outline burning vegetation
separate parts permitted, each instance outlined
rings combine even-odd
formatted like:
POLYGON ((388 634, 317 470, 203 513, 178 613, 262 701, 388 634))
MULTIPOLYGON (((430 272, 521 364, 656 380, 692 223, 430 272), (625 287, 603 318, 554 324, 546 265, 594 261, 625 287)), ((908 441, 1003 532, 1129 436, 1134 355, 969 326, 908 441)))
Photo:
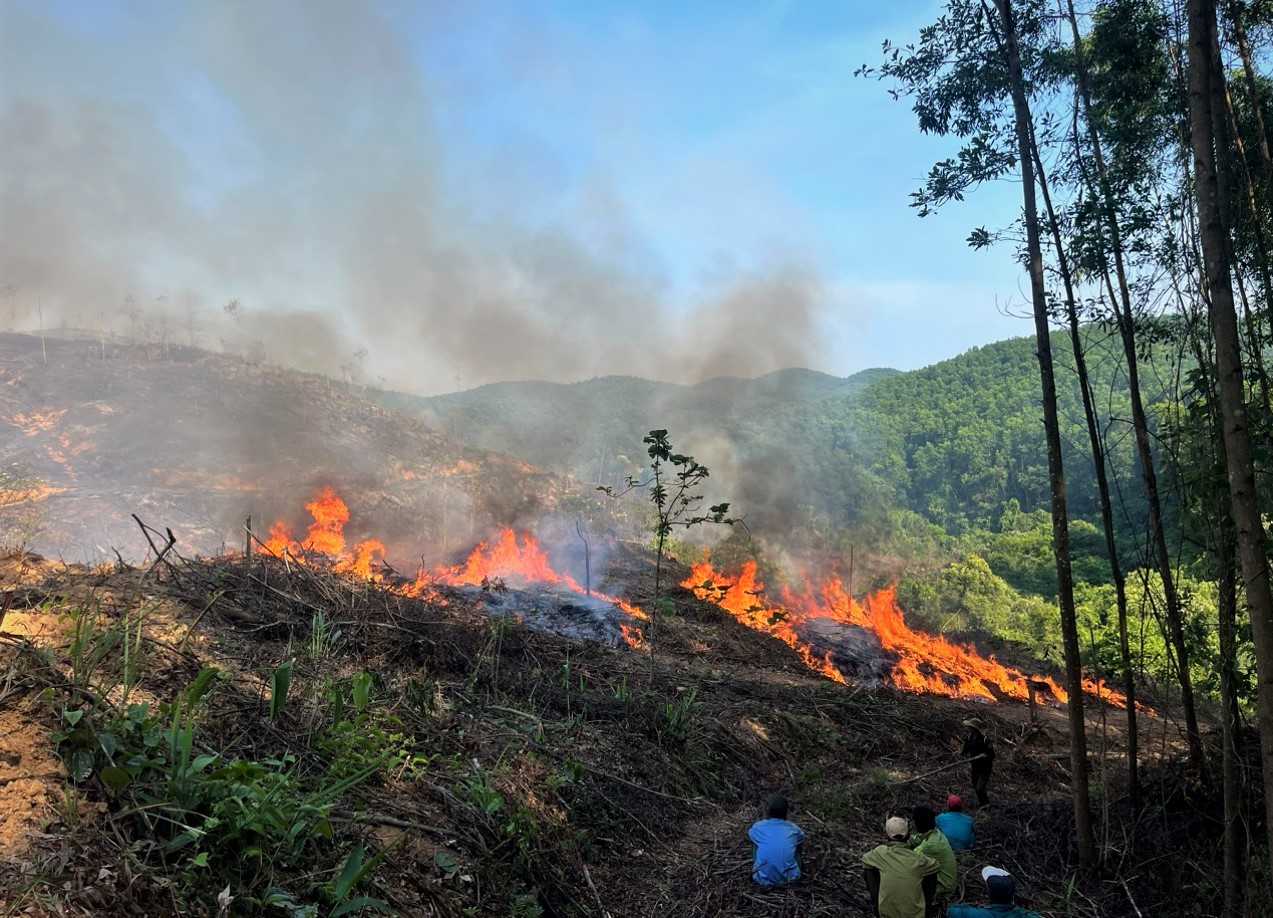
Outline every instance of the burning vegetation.
MULTIPOLYGON (((931 635, 909 628, 892 589, 879 590, 857 601, 838 577, 805 577, 801 587, 782 586, 776 599, 769 597, 758 577, 756 562, 747 560, 736 576, 715 570, 708 561, 695 564, 680 584, 701 600, 714 603, 746 626, 778 638, 796 650, 809 668, 838 683, 885 680, 901 690, 994 702, 1005 699, 1028 700, 1032 681, 1064 705, 1069 695, 1052 676, 1024 673, 938 635, 931 635)), ((324 563, 335 571, 385 583, 390 589, 414 596, 435 597, 439 586, 478 588, 505 598, 487 603, 493 612, 508 611, 540 628, 554 629, 552 606, 572 608, 585 601, 594 621, 607 616, 628 646, 642 646, 641 624, 650 618, 637 604, 598 592, 555 569, 535 537, 504 528, 493 541, 479 543, 461 564, 419 570, 406 582, 384 564, 385 546, 379 539, 368 539, 348 546, 343 530, 351 517, 346 503, 328 486, 304 505, 313 519, 303 537, 294 537, 285 522, 275 521, 262 548, 275 557, 324 563), (542 602, 508 600, 510 588, 525 595, 544 590, 542 602)), ((1085 692, 1114 706, 1126 704, 1123 695, 1092 680, 1084 680, 1085 692)), ((557 615, 557 629, 581 633, 557 615)), ((605 626, 584 632, 596 637, 605 626)))
MULTIPOLYGON (((535 610, 555 609, 556 625, 581 609, 644 620, 554 568, 544 547, 509 530, 455 565, 415 578, 399 576, 379 556, 366 578, 355 569, 360 544, 344 540, 350 514, 333 491, 312 500, 313 531, 266 550, 185 561, 168 544, 144 568, 76 569, 15 554, 4 560, 5 633, 0 645, 8 705, 0 710, 14 764, 0 758, 0 778, 42 804, 0 841, 13 869, 0 876, 0 900, 37 915, 216 914, 375 903, 402 915, 585 916, 840 915, 865 909, 858 857, 877 840, 879 815, 961 788, 964 774, 933 767, 957 759, 961 720, 976 710, 1001 741, 997 807, 977 818, 986 844, 1014 854, 1020 897, 1041 905, 1067 864, 1068 808, 1063 796, 1040 798, 1038 789, 1062 781, 1063 718, 1045 709, 1041 726, 1025 723, 1020 705, 985 706, 983 697, 921 697, 886 684, 852 688, 810 672, 806 657, 743 621, 757 615, 759 585, 747 569, 723 591, 748 600, 742 613, 674 590, 678 614, 661 621, 657 655, 559 627, 533 627, 535 610), (805 882, 787 901, 754 891, 745 828, 776 787, 784 788, 811 829, 805 882), (34 755, 37 748, 57 748, 59 760, 34 755)), ((612 557, 606 578, 643 597, 653 581, 652 560, 643 552, 612 557)), ((1131 881, 1138 902, 1159 902, 1171 865, 1131 881)), ((765 614, 801 634, 818 634, 816 615, 804 621, 768 602, 765 614)), ((844 627, 863 631, 881 611, 871 598, 844 627)), ((705 574, 672 565, 681 582, 705 574)))

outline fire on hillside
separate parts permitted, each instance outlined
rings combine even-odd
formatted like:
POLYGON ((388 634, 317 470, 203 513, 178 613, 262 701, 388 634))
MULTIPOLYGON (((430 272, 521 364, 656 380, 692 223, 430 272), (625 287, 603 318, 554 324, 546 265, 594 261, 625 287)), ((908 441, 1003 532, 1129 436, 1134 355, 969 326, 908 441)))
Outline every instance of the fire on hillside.
MULTIPOLYGON (((1051 676, 1029 675, 959 644, 909 628, 891 587, 854 600, 837 577, 806 577, 802 588, 781 587, 777 599, 767 597, 753 562, 746 562, 737 575, 727 575, 705 562, 693 565, 690 575, 680 584, 702 600, 712 602, 749 627, 777 637, 795 649, 810 668, 837 682, 884 680, 903 690, 993 701, 1028 698, 1028 683, 1043 684, 1063 704, 1069 695, 1051 676)), ((284 522, 274 522, 262 547, 272 555, 302 563, 320 559, 342 573, 383 583, 387 588, 445 601, 438 588, 482 589, 489 612, 512 615, 534 627, 642 646, 641 624, 650 618, 639 606, 585 587, 570 575, 555 570, 535 537, 503 529, 494 541, 479 543, 462 564, 418 570, 413 580, 386 577, 385 545, 373 538, 347 546, 343 530, 350 516, 346 503, 330 488, 324 488, 306 506, 313 520, 303 538, 296 538, 284 522)), ((1084 691, 1113 706, 1126 704, 1123 694, 1085 678, 1084 691)))
POLYGON ((387 588, 444 601, 438 593, 438 586, 484 590, 486 609, 496 614, 510 614, 534 627, 640 647, 643 638, 639 622, 649 618, 643 610, 618 598, 586 588, 569 575, 555 571, 537 541, 530 534, 522 534, 520 542, 513 530, 505 528, 493 542, 480 542, 461 565, 418 570, 413 580, 393 582, 373 566, 385 556, 385 546, 377 539, 364 540, 347 548, 343 530, 350 517, 346 503, 330 488, 324 488, 306 506, 313 520, 304 537, 298 540, 283 521, 274 522, 262 547, 275 556, 302 561, 319 555, 337 571, 382 582, 387 588))

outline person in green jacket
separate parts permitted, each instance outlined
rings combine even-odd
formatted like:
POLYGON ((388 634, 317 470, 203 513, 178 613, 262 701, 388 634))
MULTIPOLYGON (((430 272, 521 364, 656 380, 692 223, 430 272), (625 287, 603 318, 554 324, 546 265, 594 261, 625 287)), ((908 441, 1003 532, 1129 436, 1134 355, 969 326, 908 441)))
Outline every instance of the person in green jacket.
POLYGON ((907 846, 909 827, 906 818, 892 817, 886 821, 885 830, 888 841, 866 853, 862 859, 867 884, 879 918, 925 918, 935 890, 939 865, 934 859, 907 846))
POLYGON ((929 856, 938 863, 937 893, 944 896, 954 891, 956 876, 956 860, 954 852, 947 838, 936 826, 934 809, 921 804, 913 810, 914 834, 910 835, 909 846, 929 856))

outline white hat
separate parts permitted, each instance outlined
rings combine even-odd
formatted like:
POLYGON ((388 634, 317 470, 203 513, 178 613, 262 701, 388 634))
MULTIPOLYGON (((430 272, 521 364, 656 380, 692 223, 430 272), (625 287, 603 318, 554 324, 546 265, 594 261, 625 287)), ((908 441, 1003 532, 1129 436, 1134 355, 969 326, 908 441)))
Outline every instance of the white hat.
POLYGON ((1005 876, 1010 876, 1009 872, 1001 868, 993 866, 987 866, 983 869, 981 874, 983 881, 989 881, 990 877, 1005 876))
POLYGON ((895 816, 886 821, 885 830, 888 837, 893 838, 904 838, 908 834, 909 828, 908 821, 904 818, 895 816))

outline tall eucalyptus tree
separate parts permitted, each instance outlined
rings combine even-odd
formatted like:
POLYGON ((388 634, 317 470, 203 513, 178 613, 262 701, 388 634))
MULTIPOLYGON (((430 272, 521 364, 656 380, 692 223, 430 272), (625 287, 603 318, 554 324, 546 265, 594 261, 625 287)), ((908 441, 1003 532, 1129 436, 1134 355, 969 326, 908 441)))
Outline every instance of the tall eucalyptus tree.
POLYGON ((1259 504, 1247 408, 1243 356, 1232 283, 1232 230, 1226 223, 1228 201, 1224 200, 1219 162, 1228 152, 1216 127, 1224 122, 1219 113, 1223 87, 1216 85, 1214 51, 1217 26, 1215 0, 1188 0, 1189 121, 1201 242, 1209 301, 1209 317, 1216 354, 1221 419, 1234 527, 1257 665, 1258 696, 1257 706, 1270 863, 1273 870, 1273 606, 1264 525, 1259 504))
POLYGON ((1045 23, 1043 2, 1034 0, 950 0, 938 22, 923 29, 917 44, 885 47, 886 59, 877 76, 897 81, 897 94, 910 96, 922 132, 959 136, 964 142, 957 156, 937 163, 911 201, 922 216, 985 181, 1020 171, 1023 195, 1022 225, 1026 239, 1025 263, 1029 274, 1047 447, 1055 563, 1069 706, 1072 791, 1078 859, 1085 869, 1097 861, 1091 813, 1080 650, 1075 609, 1062 450, 1033 154, 1034 127, 1029 94, 1048 80, 1042 65, 1045 23))

